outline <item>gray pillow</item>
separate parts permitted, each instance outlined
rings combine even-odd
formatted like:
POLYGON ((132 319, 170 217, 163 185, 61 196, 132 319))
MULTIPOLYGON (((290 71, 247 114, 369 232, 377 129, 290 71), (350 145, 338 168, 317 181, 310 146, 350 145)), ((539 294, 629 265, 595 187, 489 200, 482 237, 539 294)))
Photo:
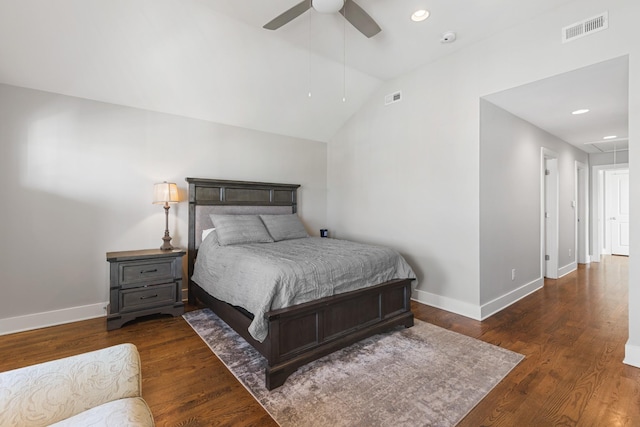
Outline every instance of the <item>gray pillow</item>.
POLYGON ((291 239, 305 238, 309 236, 299 218, 296 214, 292 214, 288 215, 259 215, 274 241, 288 240, 291 239))
POLYGON ((268 243, 274 241, 267 231, 263 223, 257 215, 227 215, 211 214, 210 216, 215 228, 219 243, 222 246, 247 243, 268 243))

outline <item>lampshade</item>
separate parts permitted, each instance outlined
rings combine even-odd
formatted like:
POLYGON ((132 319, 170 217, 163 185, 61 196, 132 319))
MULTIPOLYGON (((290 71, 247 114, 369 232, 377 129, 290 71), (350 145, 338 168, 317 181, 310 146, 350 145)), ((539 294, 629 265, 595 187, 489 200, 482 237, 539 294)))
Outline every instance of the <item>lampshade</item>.
POLYGON ((154 186, 154 192, 153 203, 156 204, 171 203, 175 203, 179 201, 178 194, 178 189, 176 183, 161 182, 163 183, 156 183, 154 186))

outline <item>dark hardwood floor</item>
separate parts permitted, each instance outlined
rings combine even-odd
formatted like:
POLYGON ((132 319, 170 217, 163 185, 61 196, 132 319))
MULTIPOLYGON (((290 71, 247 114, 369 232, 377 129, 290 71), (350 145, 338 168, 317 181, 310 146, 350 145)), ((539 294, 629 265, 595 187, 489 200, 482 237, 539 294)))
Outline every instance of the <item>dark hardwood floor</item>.
MULTIPOLYGON (((640 369, 622 364, 628 328, 627 282, 627 257, 607 257, 602 262, 585 266, 559 280, 547 280, 544 288, 481 323, 414 302, 413 309, 417 318, 524 354, 526 358, 461 422, 460 426, 640 426, 640 369)), ((143 367, 143 396, 150 406, 158 426, 276 426, 275 422, 225 368, 182 318, 152 317, 130 323, 121 329, 106 332, 104 318, 85 321, 0 337, 0 371, 7 370, 125 342, 133 342, 140 351, 143 367)))

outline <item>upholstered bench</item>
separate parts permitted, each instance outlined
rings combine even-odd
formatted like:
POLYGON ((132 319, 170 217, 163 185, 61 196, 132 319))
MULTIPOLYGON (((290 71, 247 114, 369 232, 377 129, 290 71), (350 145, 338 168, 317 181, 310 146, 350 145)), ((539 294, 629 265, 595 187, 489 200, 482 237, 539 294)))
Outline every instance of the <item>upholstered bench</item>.
POLYGON ((141 365, 138 351, 133 344, 123 344, 70 357, 0 373, 0 426, 12 426, 29 427, 53 425, 58 426, 154 426, 153 417, 146 403, 141 396, 141 365))

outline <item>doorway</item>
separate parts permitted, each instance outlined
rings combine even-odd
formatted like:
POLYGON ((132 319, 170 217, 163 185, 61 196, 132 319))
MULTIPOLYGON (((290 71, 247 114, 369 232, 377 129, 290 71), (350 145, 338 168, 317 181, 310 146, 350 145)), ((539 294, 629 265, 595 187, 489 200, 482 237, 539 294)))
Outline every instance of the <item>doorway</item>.
POLYGON ((591 194, 593 219, 591 232, 592 240, 592 253, 591 260, 598 262, 602 255, 616 254, 621 255, 628 255, 629 240, 628 209, 628 182, 629 172, 628 163, 620 164, 603 165, 593 166, 591 174, 592 180, 591 194), (613 243, 617 245, 613 250, 613 243))
POLYGON ((629 173, 628 169, 621 170, 616 169, 605 171, 605 219, 606 217, 605 237, 606 247, 611 255, 629 255, 629 173))

